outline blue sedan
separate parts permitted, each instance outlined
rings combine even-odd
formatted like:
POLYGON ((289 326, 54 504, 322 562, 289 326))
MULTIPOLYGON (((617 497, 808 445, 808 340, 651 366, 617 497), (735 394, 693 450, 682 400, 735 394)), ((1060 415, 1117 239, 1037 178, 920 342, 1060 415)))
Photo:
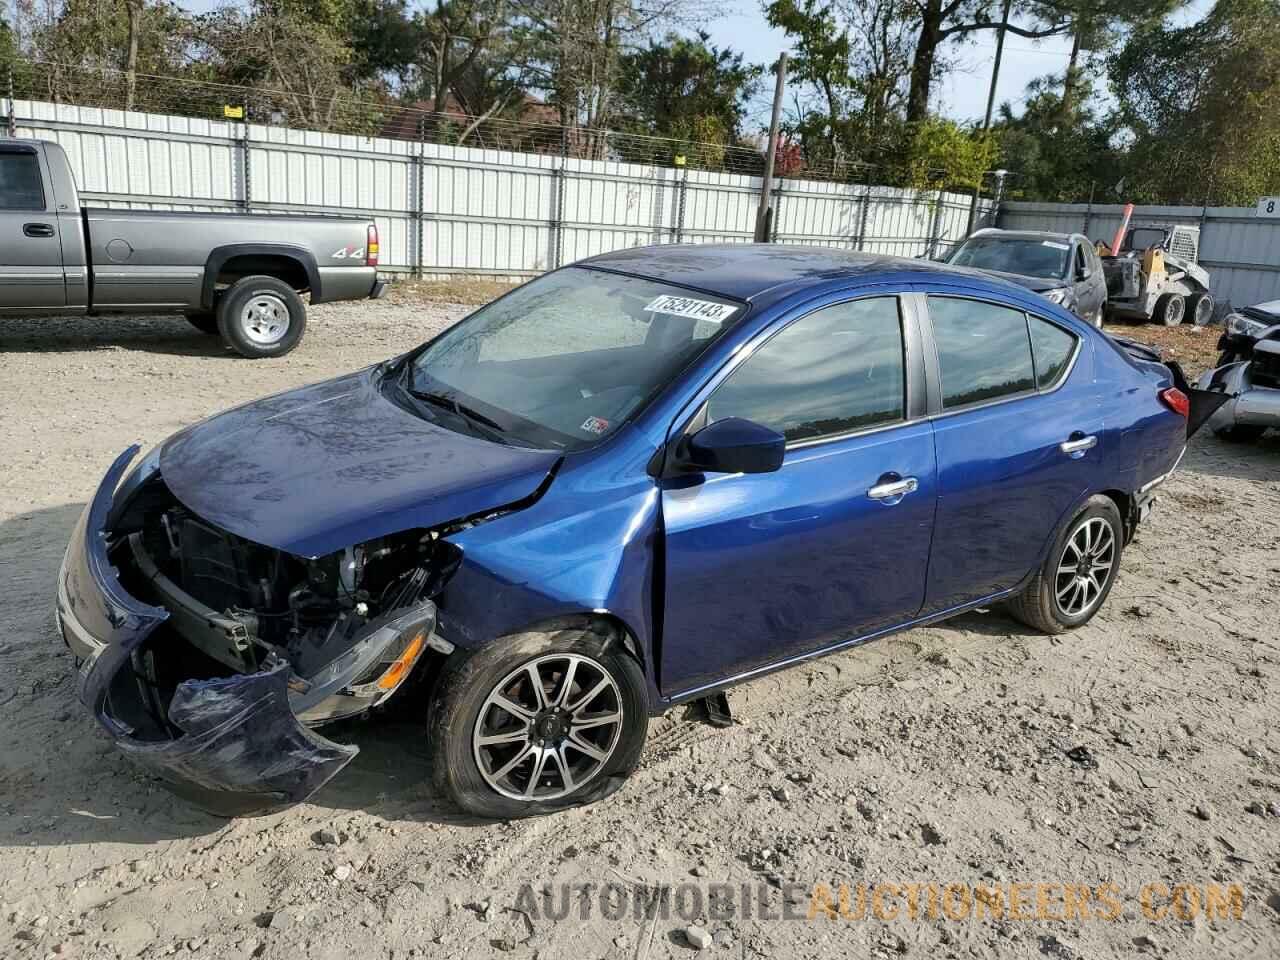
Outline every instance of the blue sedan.
POLYGON ((616 789, 637 764, 650 715, 801 661, 1002 600, 1021 622, 1054 634, 1088 623, 1107 599, 1127 545, 1205 412, 1177 369, 1116 341, 1025 289, 967 269, 798 246, 666 246, 613 252, 537 278, 484 307, 421 347, 377 366, 230 410, 172 436, 126 474, 136 447, 116 460, 76 528, 56 585, 60 629, 80 662, 80 697, 126 754, 199 805, 224 815, 260 811, 305 799, 346 765, 357 750, 315 733, 318 725, 421 697, 439 787, 467 811, 510 818, 600 799, 616 789))

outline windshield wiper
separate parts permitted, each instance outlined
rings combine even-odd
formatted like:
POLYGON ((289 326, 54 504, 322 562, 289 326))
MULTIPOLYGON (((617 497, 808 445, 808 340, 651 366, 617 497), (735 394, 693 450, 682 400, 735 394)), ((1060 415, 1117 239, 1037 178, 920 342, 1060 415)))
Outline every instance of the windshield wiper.
POLYGON ((493 434, 497 434, 505 441, 506 430, 497 421, 462 403, 454 396, 447 394, 408 388, 407 391, 411 397, 445 409, 465 420, 481 427, 493 434))

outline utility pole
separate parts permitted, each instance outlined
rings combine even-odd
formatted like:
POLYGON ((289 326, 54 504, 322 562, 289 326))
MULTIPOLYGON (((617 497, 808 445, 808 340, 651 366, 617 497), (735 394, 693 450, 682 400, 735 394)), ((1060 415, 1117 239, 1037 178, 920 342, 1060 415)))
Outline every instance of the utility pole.
POLYGON ((984 120, 982 130, 987 130, 990 126, 996 95, 999 74, 1002 58, 1003 46, 1011 8, 1011 0, 1004 0, 1002 12, 1001 23, 997 33, 997 41, 992 74, 984 120))
MULTIPOLYGON (((1011 9, 1011 0, 1004 0, 1000 25, 997 34, 997 41, 992 73, 982 130, 987 131, 990 126, 996 95, 1000 68, 1002 59, 1004 39, 1011 9)), ((972 234, 976 222, 981 190, 980 184, 974 186, 968 219, 967 234, 972 234)))
POLYGON ((776 69, 776 81, 768 143, 760 196, 760 202, 755 227, 755 242, 768 242, 771 235, 771 196, 775 159, 778 147, 780 119, 783 100, 788 56, 786 52, 781 52, 776 69))

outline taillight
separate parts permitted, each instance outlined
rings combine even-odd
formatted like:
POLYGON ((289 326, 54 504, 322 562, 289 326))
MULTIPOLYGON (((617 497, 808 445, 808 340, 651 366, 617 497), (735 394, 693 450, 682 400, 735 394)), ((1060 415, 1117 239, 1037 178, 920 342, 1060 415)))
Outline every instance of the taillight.
POLYGON ((1162 390, 1159 394, 1160 399, 1172 410, 1185 418, 1189 416, 1190 406, 1189 398, 1180 390, 1172 387, 1162 390))
POLYGON ((366 266, 375 267, 378 265, 379 257, 379 237, 377 228, 375 224, 370 224, 367 229, 366 258, 366 266))

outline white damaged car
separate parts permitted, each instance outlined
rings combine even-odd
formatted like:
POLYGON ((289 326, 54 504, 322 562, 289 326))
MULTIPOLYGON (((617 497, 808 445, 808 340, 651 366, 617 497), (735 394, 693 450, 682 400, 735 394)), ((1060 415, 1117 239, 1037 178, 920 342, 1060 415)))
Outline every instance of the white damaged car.
POLYGON ((1218 343, 1221 353, 1216 367, 1202 375, 1197 385, 1199 389, 1228 394, 1230 398, 1209 418, 1208 425, 1221 439, 1238 442, 1251 442, 1259 439, 1268 428, 1280 428, 1280 299, 1233 311, 1226 318, 1224 332, 1218 343))

